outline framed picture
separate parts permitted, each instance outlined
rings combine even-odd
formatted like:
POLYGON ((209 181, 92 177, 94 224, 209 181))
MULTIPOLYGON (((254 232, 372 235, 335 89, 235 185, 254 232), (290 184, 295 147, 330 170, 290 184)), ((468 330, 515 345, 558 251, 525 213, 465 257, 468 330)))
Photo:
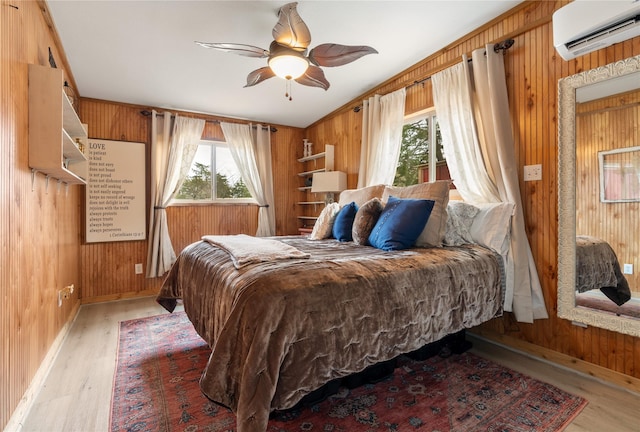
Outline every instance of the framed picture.
POLYGON ((86 230, 85 241, 89 243, 146 240, 146 211, 145 143, 89 139, 87 153, 89 164, 87 183, 85 189, 85 224, 86 230))
POLYGON ((601 202, 636 202, 640 201, 640 146, 598 152, 600 179, 600 196, 601 202))

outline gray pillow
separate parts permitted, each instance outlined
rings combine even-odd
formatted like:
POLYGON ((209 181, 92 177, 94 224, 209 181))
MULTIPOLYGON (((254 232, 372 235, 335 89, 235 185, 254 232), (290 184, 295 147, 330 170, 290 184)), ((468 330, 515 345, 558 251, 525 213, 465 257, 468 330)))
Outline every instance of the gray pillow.
POLYGON ((369 245, 368 239, 370 234, 377 222, 383 209, 383 204, 379 198, 373 198, 361 205, 358 210, 355 217, 352 228, 352 235, 354 243, 360 245, 369 245))
POLYGON ((475 217, 480 210, 476 206, 459 201, 449 201, 447 208, 448 215, 445 233, 444 244, 450 246, 458 246, 464 244, 475 243, 470 231, 475 217))

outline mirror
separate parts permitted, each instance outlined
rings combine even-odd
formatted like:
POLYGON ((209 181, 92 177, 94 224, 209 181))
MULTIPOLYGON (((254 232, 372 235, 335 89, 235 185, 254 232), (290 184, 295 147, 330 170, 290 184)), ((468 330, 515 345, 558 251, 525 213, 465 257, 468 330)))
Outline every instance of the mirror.
MULTIPOLYGON (((640 104, 640 55, 561 79, 558 84, 559 134, 558 172, 559 176, 558 209, 558 316, 572 321, 635 336, 640 336, 640 318, 621 313, 614 303, 605 296, 603 298, 614 306, 611 312, 597 306, 578 305, 576 301, 577 272, 576 267, 576 234, 592 236, 610 241, 607 237, 615 238, 611 246, 615 253, 629 258, 619 265, 625 270, 634 272, 624 275, 633 295, 627 303, 634 302, 640 307, 640 289, 635 278, 640 269, 623 265, 633 258, 637 260, 640 240, 637 231, 640 215, 639 202, 601 202, 600 183, 612 185, 611 178, 600 180, 605 174, 599 170, 599 159, 613 150, 628 149, 619 153, 635 155, 635 147, 640 146, 637 108, 640 104), (617 110, 612 101, 628 103, 634 97, 636 101, 628 104, 636 110, 632 117, 622 120, 616 119, 617 127, 607 115, 586 127, 583 118, 586 112, 601 112, 617 110), (626 130, 626 139, 620 142, 604 137, 602 131, 618 131, 626 130), (627 229, 630 219, 633 226, 627 229), (622 223, 622 227, 614 228, 622 223)), ((637 182, 640 174, 635 173, 637 182)), ((601 290, 594 290, 596 295, 601 290)))

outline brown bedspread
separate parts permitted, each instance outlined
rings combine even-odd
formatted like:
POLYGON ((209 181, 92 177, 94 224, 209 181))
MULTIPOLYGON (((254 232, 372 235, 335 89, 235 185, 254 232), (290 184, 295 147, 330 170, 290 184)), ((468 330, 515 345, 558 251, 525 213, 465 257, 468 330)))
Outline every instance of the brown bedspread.
POLYGON ((611 300, 619 306, 628 301, 631 297, 629 285, 621 270, 616 254, 608 243, 600 239, 589 236, 576 236, 576 290, 580 293, 595 289, 599 289, 611 300))
POLYGON ((175 299, 182 298, 186 312, 200 336, 212 347, 212 353, 200 383, 202 391, 211 399, 229 407, 237 414, 238 432, 265 431, 270 411, 290 408, 304 396, 331 380, 361 371, 371 365, 411 351, 454 332, 480 324, 502 313, 503 294, 501 257, 479 245, 386 252, 374 248, 329 240, 311 241, 301 237, 277 237, 282 241, 312 255, 310 259, 265 262, 236 269, 227 253, 205 242, 197 242, 184 249, 167 276, 157 301, 170 311, 175 307, 175 299))

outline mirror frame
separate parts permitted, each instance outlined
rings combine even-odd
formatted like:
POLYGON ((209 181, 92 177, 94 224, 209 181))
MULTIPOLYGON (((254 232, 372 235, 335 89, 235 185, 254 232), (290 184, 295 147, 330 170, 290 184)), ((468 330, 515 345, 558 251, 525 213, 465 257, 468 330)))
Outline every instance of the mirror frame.
POLYGON ((575 306, 576 257, 576 190, 575 177, 576 169, 575 112, 576 92, 578 88, 613 78, 640 72, 640 55, 630 58, 560 79, 558 83, 558 190, 558 288, 557 292, 558 306, 558 316, 575 322, 634 336, 640 337, 640 320, 628 317, 618 316, 594 309, 575 306))

